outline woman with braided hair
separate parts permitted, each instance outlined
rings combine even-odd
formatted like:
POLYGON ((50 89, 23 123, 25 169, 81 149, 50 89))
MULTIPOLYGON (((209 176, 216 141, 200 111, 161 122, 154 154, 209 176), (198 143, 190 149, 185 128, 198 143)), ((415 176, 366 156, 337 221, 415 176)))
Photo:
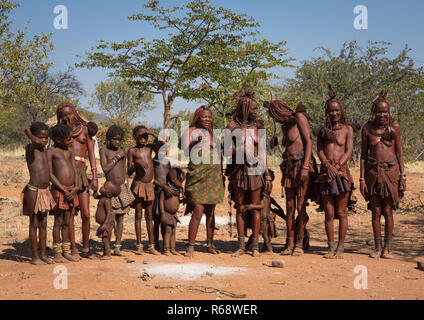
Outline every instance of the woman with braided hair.
MULTIPOLYGON (((254 97, 254 92, 248 90, 241 94, 237 98, 237 106, 235 110, 233 119, 227 124, 225 139, 233 139, 233 144, 224 145, 225 151, 224 155, 231 155, 231 164, 227 165, 227 171, 226 173, 229 178, 230 191, 231 197, 235 204, 237 212, 236 217, 239 248, 232 256, 238 256, 244 254, 246 250, 244 237, 245 233, 246 215, 245 205, 259 205, 261 201, 262 188, 265 187, 265 191, 270 191, 272 184, 272 179, 267 167, 265 146, 260 143, 258 129, 264 129, 262 122, 257 119, 258 109, 258 104, 254 97), (259 159, 259 162, 250 161, 252 157, 256 157, 260 155, 266 159, 259 159), (240 164, 237 161, 237 153, 243 154, 243 158, 240 164), (248 143, 249 138, 253 143, 253 149, 248 143)), ((253 235, 251 248, 253 256, 259 256, 258 239, 260 228, 260 222, 261 214, 260 209, 252 209, 252 231, 253 235)))
POLYGON ((300 103, 294 112, 284 100, 272 100, 272 97, 270 102, 264 102, 264 107, 267 107, 271 117, 282 126, 283 136, 282 144, 285 148, 283 155, 283 161, 280 165, 282 176, 281 184, 285 191, 286 203, 286 216, 287 234, 285 246, 281 254, 286 255, 300 256, 304 253, 303 249, 309 248, 309 233, 306 229, 306 225, 309 219, 306 210, 306 206, 308 198, 315 200, 314 190, 314 182, 317 170, 315 160, 312 154, 312 145, 311 132, 306 111, 306 107, 300 103), (297 209, 298 215, 295 220, 295 213, 297 209))
POLYGON ((354 135, 352 126, 347 122, 343 102, 336 98, 336 94, 329 84, 329 94, 330 98, 325 102, 325 125, 320 128, 317 141, 318 155, 321 161, 321 167, 320 174, 317 180, 322 198, 325 214, 325 227, 329 245, 328 253, 324 255, 324 258, 333 259, 342 259, 344 251, 344 243, 348 227, 347 209, 354 183, 347 164, 352 154, 353 148, 353 137, 354 135), (334 238, 334 227, 333 223, 336 216, 339 220, 339 239, 337 247, 334 238))
POLYGON ((401 143, 401 132, 399 124, 395 122, 391 116, 390 109, 390 102, 386 99, 387 91, 382 90, 377 98, 372 105, 372 113, 373 119, 369 121, 363 126, 362 133, 361 150, 360 173, 360 189, 364 199, 368 202, 368 207, 372 212, 372 222, 375 244, 375 248, 369 257, 376 258, 380 257, 389 259, 392 258, 392 236, 394 224, 393 221, 393 210, 399 208, 399 201, 406 189, 406 177, 404 169, 404 164, 403 153, 401 143), (384 248, 382 248, 380 219, 382 214, 385 218, 385 231, 384 248))
MULTIPOLYGON (((73 141, 70 149, 74 152, 75 157, 77 172, 76 172, 79 177, 79 187, 78 196, 82 221, 83 248, 81 253, 83 257, 90 257, 88 245, 89 241, 90 225, 89 196, 89 188, 97 192, 98 186, 98 181, 93 137, 97 132, 97 125, 93 122, 89 122, 84 119, 71 102, 63 102, 57 106, 56 113, 58 123, 63 123, 67 125, 71 128, 72 132, 73 141), (88 162, 90 163, 92 174, 92 178, 91 182, 88 180, 86 172, 88 162)), ((71 217, 70 226, 70 235, 72 255, 79 256, 75 241, 74 217, 71 217)))

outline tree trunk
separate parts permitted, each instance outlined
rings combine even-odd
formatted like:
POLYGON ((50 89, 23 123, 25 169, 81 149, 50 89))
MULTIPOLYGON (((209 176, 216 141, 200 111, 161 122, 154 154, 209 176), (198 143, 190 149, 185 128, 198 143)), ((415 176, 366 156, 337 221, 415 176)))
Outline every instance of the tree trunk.
POLYGON ((164 129, 169 129, 171 114, 172 103, 165 103, 164 106, 164 119, 163 126, 164 124, 164 129))

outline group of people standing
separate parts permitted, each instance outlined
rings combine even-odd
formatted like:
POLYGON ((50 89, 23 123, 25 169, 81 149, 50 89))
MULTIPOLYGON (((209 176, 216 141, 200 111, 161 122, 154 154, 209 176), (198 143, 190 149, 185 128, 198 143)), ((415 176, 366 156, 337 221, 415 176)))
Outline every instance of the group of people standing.
MULTIPOLYGON (((266 251, 272 251, 270 238, 273 234, 271 204, 276 205, 283 212, 271 195, 274 174, 264 161, 262 170, 254 171, 260 164, 246 160, 252 156, 242 144, 241 149, 245 160, 240 163, 235 159, 240 147, 231 134, 236 130, 242 131, 243 141, 253 137, 253 156, 266 155, 266 147, 259 142, 259 130, 264 128, 263 122, 258 119, 259 106, 252 91, 246 90, 237 96, 237 104, 232 120, 227 124, 226 138, 233 139, 233 143, 223 145, 233 161, 224 168, 222 161, 217 161, 214 152, 221 144, 213 134, 213 112, 204 105, 196 110, 189 128, 182 136, 182 148, 189 156, 193 147, 211 149, 209 161, 203 164, 190 160, 186 172, 166 161, 166 142, 144 126, 137 126, 132 130, 136 146, 126 151, 120 147, 125 134, 121 127, 111 125, 106 134, 106 147, 100 149, 100 162, 107 181, 99 190, 93 139, 97 131, 95 123, 86 121, 71 103, 65 102, 57 107, 58 124, 51 128, 38 121, 25 131, 31 142, 26 148, 26 157, 31 179, 23 192, 23 213, 30 217, 29 234, 34 264, 70 261, 78 261, 82 257, 93 257, 88 248, 90 232, 89 189, 93 190, 95 198, 99 200, 95 220, 100 224, 96 234, 103 239, 104 247, 103 259, 110 259, 111 253, 110 237, 114 229, 116 240, 113 253, 120 256, 124 214, 135 208, 136 254, 144 252, 141 242, 141 219, 144 210, 148 240, 147 252, 160 255, 159 232, 163 239, 163 254, 179 255, 175 248, 179 202, 186 202, 186 213, 192 213, 188 233, 188 242, 185 256, 194 256, 195 241, 202 214, 206 214, 207 252, 218 255, 219 251, 214 244, 215 206, 223 201, 226 176, 230 196, 235 205, 238 241, 238 247, 232 256, 239 256, 249 251, 254 257, 259 255, 258 239, 261 232, 264 239, 266 251), (48 258, 45 251, 47 216, 50 212, 55 215, 53 238, 54 259, 48 258), (82 248, 80 253, 75 244, 74 217, 79 209, 82 220, 82 248), (40 255, 37 251, 37 228, 40 236, 40 255), (54 141, 53 147, 46 149, 49 136, 54 141), (253 231, 246 245, 247 228, 253 231), (90 180, 86 173, 89 163, 92 173, 90 180), (128 186, 128 178, 134 174, 132 185, 128 186), (154 137, 154 142, 149 142, 149 136, 154 137)), ((355 188, 348 166, 353 150, 354 130, 347 120, 343 103, 329 86, 329 98, 325 104, 325 122, 317 134, 317 151, 321 166, 319 171, 312 150, 312 136, 305 105, 299 104, 295 111, 283 100, 266 101, 263 106, 274 120, 281 125, 283 133, 282 145, 285 149, 281 166, 282 180, 286 201, 286 214, 281 214, 287 225, 286 242, 281 254, 299 256, 309 247, 309 232, 306 228, 308 218, 306 207, 308 200, 317 202, 325 212, 325 225, 328 241, 328 252, 324 258, 343 258, 344 245, 348 227, 347 210, 356 202, 352 192, 355 188), (334 241, 334 218, 339 220, 339 242, 334 241)), ((382 91, 372 105, 372 119, 362 127, 360 190, 372 213, 372 223, 376 247, 370 257, 392 258, 393 209, 397 208, 406 186, 399 125, 393 121, 390 112, 390 103, 386 98, 386 92, 382 91), (382 243, 380 221, 381 214, 385 217, 384 248, 382 243)), ((278 137, 273 137, 271 147, 275 146, 278 137)))

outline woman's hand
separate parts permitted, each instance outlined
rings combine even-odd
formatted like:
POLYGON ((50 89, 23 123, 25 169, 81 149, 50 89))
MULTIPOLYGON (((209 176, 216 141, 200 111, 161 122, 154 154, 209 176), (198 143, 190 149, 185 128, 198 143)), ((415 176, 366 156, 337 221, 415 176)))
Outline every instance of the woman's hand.
POLYGON ((369 201, 369 194, 365 181, 360 181, 360 191, 362 196, 364 197, 365 201, 369 201))

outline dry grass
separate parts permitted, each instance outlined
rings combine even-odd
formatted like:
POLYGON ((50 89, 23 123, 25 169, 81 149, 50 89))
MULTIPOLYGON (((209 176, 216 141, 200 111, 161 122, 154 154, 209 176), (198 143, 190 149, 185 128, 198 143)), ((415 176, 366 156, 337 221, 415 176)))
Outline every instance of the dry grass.
POLYGON ((423 174, 424 170, 424 161, 417 161, 413 162, 407 163, 405 165, 405 171, 409 172, 407 173, 419 174, 423 174))
POLYGON ((2 154, 2 159, 4 160, 21 159, 25 157, 25 148, 21 146, 19 147, 15 147, 1 148, 0 151, 1 156, 2 154))

